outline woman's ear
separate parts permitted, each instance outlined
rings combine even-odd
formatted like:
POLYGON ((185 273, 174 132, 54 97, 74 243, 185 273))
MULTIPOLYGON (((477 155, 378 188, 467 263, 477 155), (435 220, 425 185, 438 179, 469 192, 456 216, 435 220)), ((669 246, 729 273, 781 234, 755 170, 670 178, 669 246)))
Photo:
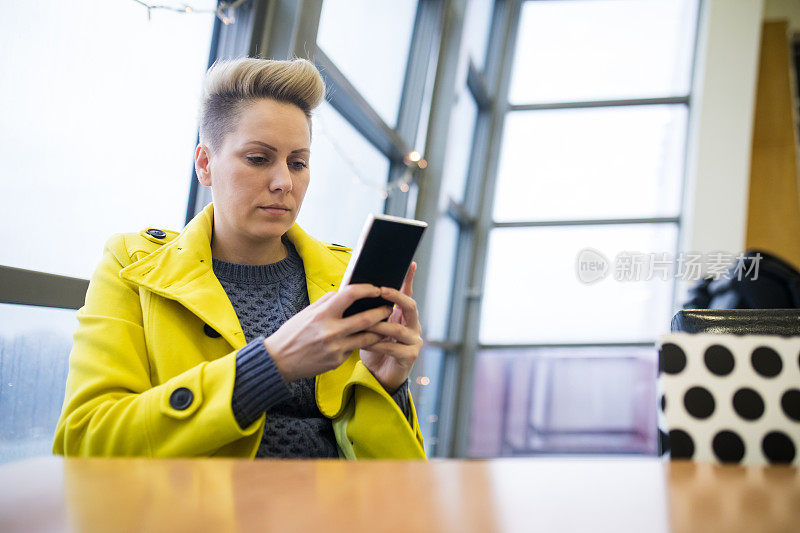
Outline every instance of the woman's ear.
POLYGON ((195 157, 195 170, 198 177, 198 181, 205 186, 212 186, 210 167, 210 150, 205 144, 198 144, 196 148, 195 157))

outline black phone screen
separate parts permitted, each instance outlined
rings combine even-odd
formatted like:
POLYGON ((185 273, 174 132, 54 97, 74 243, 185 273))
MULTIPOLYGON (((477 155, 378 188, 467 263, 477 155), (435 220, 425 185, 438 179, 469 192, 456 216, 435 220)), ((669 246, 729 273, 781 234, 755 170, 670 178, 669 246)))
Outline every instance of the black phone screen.
MULTIPOLYGON (((356 257, 350 260, 356 261, 350 279, 349 284, 367 283, 379 286, 388 286, 399 290, 410 265, 425 228, 424 226, 377 218, 372 221, 371 227, 356 257)), ((364 298, 356 301, 342 314, 346 317, 365 310, 385 305, 394 305, 381 297, 375 298, 364 298)))

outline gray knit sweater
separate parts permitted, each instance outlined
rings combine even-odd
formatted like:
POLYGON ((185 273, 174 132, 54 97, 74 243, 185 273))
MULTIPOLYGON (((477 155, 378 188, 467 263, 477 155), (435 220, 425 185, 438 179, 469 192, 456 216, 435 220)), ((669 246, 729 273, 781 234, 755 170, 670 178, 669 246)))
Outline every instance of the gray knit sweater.
MULTIPOLYGON (((266 422, 257 457, 339 457, 331 421, 320 412, 316 404, 314 390, 314 377, 302 378, 290 383, 285 381, 264 345, 264 339, 273 333, 288 319, 309 304, 303 263, 293 245, 284 236, 283 240, 289 255, 283 260, 267 265, 246 265, 212 259, 213 270, 226 292, 237 314, 248 344, 237 353, 236 374, 231 406, 235 417, 242 429, 250 425, 266 411, 266 422)), ((408 385, 407 380, 393 396, 407 418, 409 414, 408 385)))

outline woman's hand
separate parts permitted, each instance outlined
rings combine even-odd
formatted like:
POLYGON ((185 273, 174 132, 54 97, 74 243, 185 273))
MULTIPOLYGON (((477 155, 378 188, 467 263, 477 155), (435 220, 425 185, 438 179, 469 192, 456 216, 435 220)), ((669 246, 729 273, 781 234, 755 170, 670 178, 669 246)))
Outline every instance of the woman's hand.
POLYGON ((382 333, 366 331, 391 315, 392 309, 386 306, 368 310, 342 319, 342 314, 355 300, 382 295, 378 287, 368 284, 353 284, 338 292, 329 292, 290 318, 274 333, 264 341, 265 346, 285 380, 290 382, 300 378, 314 376, 340 366, 348 357, 352 350, 371 345, 381 340, 382 333))
POLYGON ((368 332, 381 335, 382 339, 366 349, 361 349, 360 354, 363 363, 390 394, 394 393, 401 384, 407 379, 418 356, 422 345, 421 331, 416 302, 412 299, 414 274, 417 266, 416 262, 412 262, 400 291, 386 287, 381 288, 381 297, 394 303, 394 308, 387 322, 380 322, 368 328, 368 332))

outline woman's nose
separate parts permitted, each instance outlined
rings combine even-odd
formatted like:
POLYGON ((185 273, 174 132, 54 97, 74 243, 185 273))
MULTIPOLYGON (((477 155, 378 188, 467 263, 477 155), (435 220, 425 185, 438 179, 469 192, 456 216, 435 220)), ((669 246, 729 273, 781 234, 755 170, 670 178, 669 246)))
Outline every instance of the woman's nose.
POLYGON ((271 190, 276 191, 280 190, 284 192, 288 192, 291 191, 292 185, 292 181, 290 172, 287 166, 283 165, 277 165, 274 171, 270 177, 269 188, 271 190))

